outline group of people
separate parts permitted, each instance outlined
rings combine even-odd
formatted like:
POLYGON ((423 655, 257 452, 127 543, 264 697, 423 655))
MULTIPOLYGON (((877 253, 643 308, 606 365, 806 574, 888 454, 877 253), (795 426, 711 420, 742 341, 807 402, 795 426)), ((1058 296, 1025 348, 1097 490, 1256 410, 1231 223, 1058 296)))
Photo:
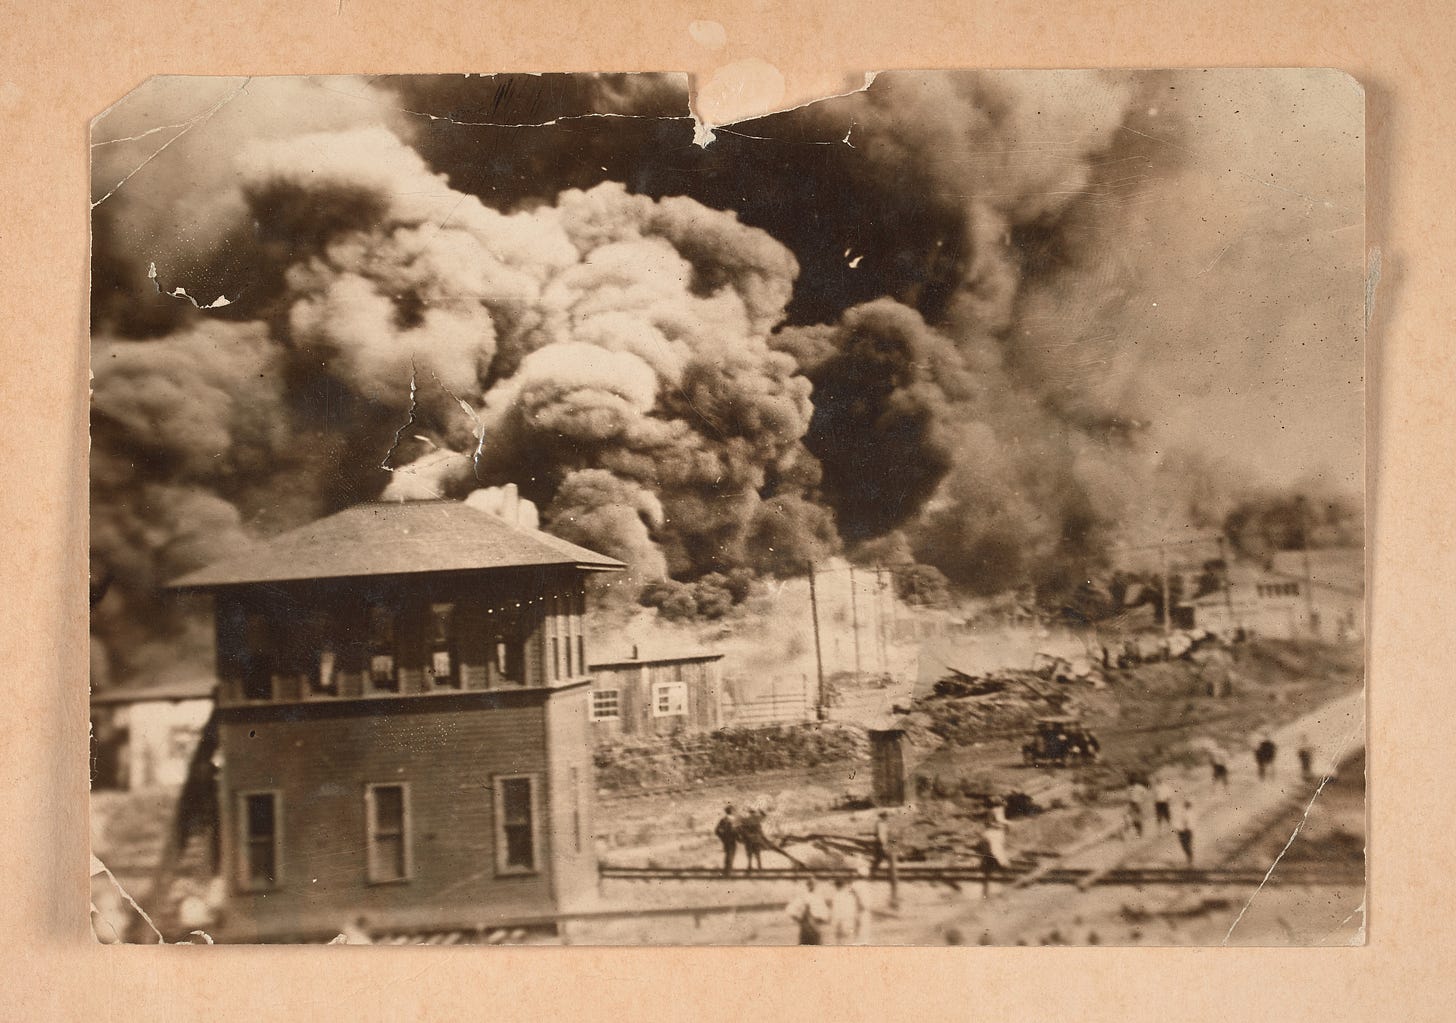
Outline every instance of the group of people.
MULTIPOLYGON (((1124 839, 1142 838, 1146 830, 1147 804, 1151 803, 1155 828, 1160 832, 1168 829, 1176 836, 1187 863, 1192 866, 1195 858, 1194 836, 1199 821, 1191 795, 1176 793, 1166 778, 1155 778, 1150 787, 1144 778, 1138 777, 1129 781, 1122 832, 1124 839)), ((1269 733, 1261 733, 1252 744, 1257 776, 1261 781, 1273 778, 1278 749, 1269 733)), ((1229 787, 1229 760, 1221 748, 1212 746, 1207 750, 1212 784, 1225 789, 1229 787)), ((1303 780, 1309 781, 1313 778, 1314 748, 1308 736, 1301 736, 1297 752, 1303 780)))
POLYGON ((762 869, 762 851, 775 848, 768 838, 764 827, 765 815, 762 811, 750 809, 739 816, 733 805, 727 805, 713 832, 723 847, 723 872, 725 876, 732 875, 738 846, 742 846, 745 856, 745 871, 751 874, 755 868, 762 869))
MULTIPOLYGON (((1261 781, 1275 777, 1275 764, 1278 748, 1271 735, 1263 732, 1253 746, 1253 751, 1258 777, 1261 781)), ((1308 735, 1301 735, 1296 752, 1300 767, 1302 781, 1308 782, 1314 779, 1314 766, 1315 748, 1308 735)))
POLYGON ((1146 831, 1146 805, 1151 801, 1155 828, 1160 833, 1167 829, 1174 833, 1189 865, 1194 862, 1194 836, 1197 820, 1192 799, 1185 795, 1180 798, 1165 778, 1154 778, 1151 788, 1140 778, 1135 778, 1129 784, 1122 832, 1124 839, 1142 838, 1146 831))
POLYGON ((798 943, 802 945, 820 945, 827 944, 850 945, 870 943, 870 908, 862 882, 837 879, 827 891, 811 875, 786 908, 786 913, 798 927, 798 943))

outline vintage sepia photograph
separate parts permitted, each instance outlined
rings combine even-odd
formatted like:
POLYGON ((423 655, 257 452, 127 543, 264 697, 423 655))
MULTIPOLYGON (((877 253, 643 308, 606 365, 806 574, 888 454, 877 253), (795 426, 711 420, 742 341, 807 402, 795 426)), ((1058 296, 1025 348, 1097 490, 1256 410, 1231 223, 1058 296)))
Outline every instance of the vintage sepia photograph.
POLYGON ((701 121, 684 74, 517 74, 151 78, 91 123, 90 771, 91 923, 99 943, 434 945, 1332 946, 1366 942, 1365 104, 1359 83, 1331 69, 886 71, 847 77, 840 95, 728 125, 701 121))

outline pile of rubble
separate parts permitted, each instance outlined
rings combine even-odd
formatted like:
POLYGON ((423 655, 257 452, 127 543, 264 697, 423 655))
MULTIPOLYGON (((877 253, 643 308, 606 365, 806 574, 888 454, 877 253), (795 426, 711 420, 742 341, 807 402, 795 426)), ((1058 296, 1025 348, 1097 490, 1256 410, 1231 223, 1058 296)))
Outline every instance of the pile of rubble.
POLYGON ((953 670, 935 684, 931 694, 913 702, 903 722, 914 742, 965 746, 995 738, 1024 734, 1040 717, 1074 712, 1075 695, 1068 686, 1048 679, 1043 673, 1032 671, 1004 671, 993 675, 975 676, 953 670))

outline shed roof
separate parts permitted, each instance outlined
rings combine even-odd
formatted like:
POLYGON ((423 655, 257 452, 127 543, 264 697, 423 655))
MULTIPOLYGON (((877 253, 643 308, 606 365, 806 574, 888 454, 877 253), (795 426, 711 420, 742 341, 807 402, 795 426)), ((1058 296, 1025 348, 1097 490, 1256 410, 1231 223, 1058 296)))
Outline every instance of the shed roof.
POLYGON ((130 704, 148 702, 172 702, 211 698, 216 684, 215 679, 208 677, 193 677, 163 682, 133 686, 120 686, 92 693, 90 703, 96 706, 130 704))
POLYGON ((628 666, 655 665, 716 660, 724 658, 724 653, 705 649, 685 649, 665 652, 645 652, 637 656, 628 653, 618 656, 594 658, 589 666, 591 670, 628 666))
POLYGON ((249 547, 246 551, 176 579, 169 586, 181 589, 206 589, 240 584, 563 565, 592 570, 624 570, 624 563, 575 545, 544 532, 517 527, 492 514, 462 502, 436 501, 380 502, 358 505, 249 547))

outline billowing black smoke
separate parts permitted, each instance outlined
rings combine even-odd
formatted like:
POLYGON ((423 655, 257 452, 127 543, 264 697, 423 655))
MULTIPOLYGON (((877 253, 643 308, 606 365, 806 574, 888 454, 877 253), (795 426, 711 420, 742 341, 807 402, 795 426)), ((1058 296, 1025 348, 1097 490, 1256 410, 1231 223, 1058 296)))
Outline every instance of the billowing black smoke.
POLYGON ((158 581, 269 533, 368 498, 460 497, 514 483, 553 532, 628 561, 649 602, 670 614, 715 617, 743 599, 747 578, 795 575, 834 553, 933 565, 959 590, 988 593, 1028 583, 1065 592, 1104 560, 1111 537, 1159 503, 1162 525, 1219 522, 1230 506, 1187 485, 1179 460, 1145 443, 1150 399, 1139 385, 1157 372, 1158 346, 1125 343, 1144 306, 1141 241, 1167 227, 1132 199, 1186 158, 1186 147, 1149 144, 1163 79, 1149 74, 882 74, 868 91, 720 131, 710 147, 695 147, 683 81, 669 76, 518 76, 226 82, 155 81, 98 123, 95 167, 93 553, 98 572, 116 580, 94 618, 110 669, 123 676, 154 668, 155 651, 195 633, 155 595, 158 581), (134 178, 127 173, 179 124, 192 126, 134 178))

